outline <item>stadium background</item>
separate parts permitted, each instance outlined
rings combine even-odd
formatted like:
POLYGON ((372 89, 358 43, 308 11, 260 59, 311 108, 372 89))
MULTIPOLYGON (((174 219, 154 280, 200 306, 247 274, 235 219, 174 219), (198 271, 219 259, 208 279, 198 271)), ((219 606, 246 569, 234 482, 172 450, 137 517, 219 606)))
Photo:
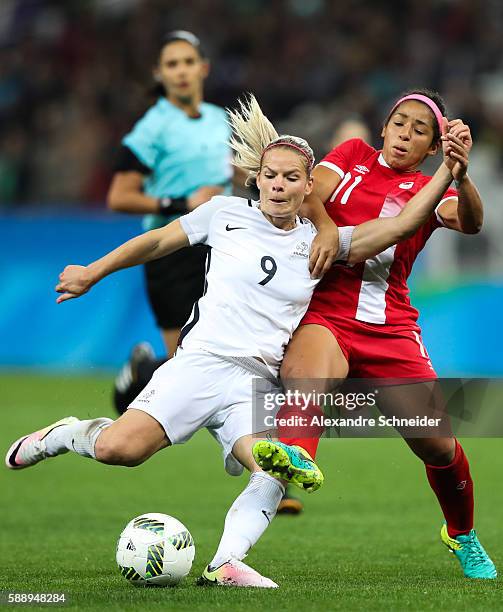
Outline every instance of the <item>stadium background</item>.
POLYGON ((391 101, 405 88, 416 85, 434 87, 446 97, 451 116, 460 116, 471 125, 475 141, 470 172, 480 186, 487 212, 483 233, 471 238, 439 230, 417 264, 412 283, 414 303, 421 308, 425 342, 441 375, 503 375, 500 347, 503 343, 503 297, 500 195, 503 158, 503 5, 496 0, 434 0, 380 1, 340 0, 223 0, 189 1, 97 0, 93 1, 3 0, 0 11, 0 220, 1 232, 0 367, 82 370, 115 368, 125 358, 132 342, 148 338, 160 351, 161 345, 145 300, 140 270, 126 271, 109 280, 80 302, 56 307, 52 292, 57 275, 66 263, 86 263, 140 230, 139 219, 106 212, 104 203, 116 147, 124 133, 152 101, 147 94, 150 72, 163 31, 182 27, 200 33, 213 64, 206 88, 207 100, 227 107, 244 91, 253 91, 281 130, 308 137, 319 157, 329 149, 330 136, 341 121, 354 116, 366 121, 379 147, 379 127, 391 101))
MULTIPOLYGON (((438 371, 444 375, 503 375, 503 256, 500 194, 503 159, 503 4, 498 0, 94 0, 0 0, 0 371, 1 407, 0 447, 5 449, 22 434, 69 413, 87 419, 113 413, 110 400, 112 374, 136 341, 148 339, 162 350, 144 295, 140 270, 126 270, 106 280, 83 299, 56 306, 54 288, 58 274, 66 263, 85 263, 140 231, 140 219, 106 212, 104 203, 115 149, 121 137, 148 105, 149 72, 163 31, 182 27, 200 33, 213 63, 206 90, 207 100, 230 107, 242 91, 253 91, 280 129, 309 138, 320 159, 340 121, 355 115, 367 123, 377 138, 381 121, 395 96, 407 86, 430 86, 445 95, 452 116, 462 116, 471 126, 475 140, 470 172, 480 187, 487 212, 483 232, 473 238, 439 230, 415 266, 412 301, 421 309, 424 338, 438 371)), ((437 539, 441 518, 435 498, 424 481, 424 467, 399 440, 322 440, 319 457, 327 482, 320 494, 303 498, 307 509, 300 518, 279 517, 246 561, 282 585, 277 593, 199 590, 192 585, 217 543, 225 513, 245 481, 224 477, 218 450, 204 431, 188 446, 161 453, 134 470, 102 466, 73 455, 18 473, 0 469, 2 532, 0 540, 0 590, 66 592, 74 610, 233 609, 311 610, 501 610, 501 584, 469 584, 437 539), (148 510, 177 515, 191 529, 198 550, 191 578, 171 592, 129 589, 114 565, 114 548, 118 533, 130 518, 148 510)), ((477 494, 477 529, 500 570, 503 557, 498 510, 503 504, 501 439, 467 439, 462 442, 471 459, 477 494)))

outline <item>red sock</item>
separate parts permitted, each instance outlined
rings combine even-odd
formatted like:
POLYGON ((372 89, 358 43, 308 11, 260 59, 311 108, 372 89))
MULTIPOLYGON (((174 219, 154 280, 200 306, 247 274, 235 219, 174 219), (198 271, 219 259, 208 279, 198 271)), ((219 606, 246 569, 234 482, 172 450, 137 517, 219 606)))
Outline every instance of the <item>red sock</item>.
POLYGON ((460 444, 456 439, 455 455, 451 464, 444 466, 437 466, 425 465, 429 483, 436 495, 446 520, 448 533, 451 538, 461 534, 467 534, 473 527, 473 514, 474 508, 473 483, 470 473, 468 461, 460 444))
POLYGON ((283 406, 277 413, 278 424, 278 437, 280 441, 286 444, 299 446, 306 450, 314 460, 320 439, 325 427, 321 424, 324 414, 320 408, 313 404, 302 406, 292 402, 283 406))

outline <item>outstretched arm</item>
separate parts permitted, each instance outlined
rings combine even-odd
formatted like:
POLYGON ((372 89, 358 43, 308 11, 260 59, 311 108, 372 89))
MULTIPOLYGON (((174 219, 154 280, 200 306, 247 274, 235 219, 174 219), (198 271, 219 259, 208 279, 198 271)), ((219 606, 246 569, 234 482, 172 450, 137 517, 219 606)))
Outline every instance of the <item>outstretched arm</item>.
POLYGON ((352 239, 348 263, 356 263, 374 256, 391 246, 413 235, 421 225, 426 222, 441 199, 452 180, 452 174, 447 165, 443 162, 431 180, 413 197, 396 217, 375 219, 356 226, 352 239))
MULTIPOLYGON (((468 156, 471 146, 471 141, 459 137, 455 132, 454 126, 450 126, 449 132, 444 131, 442 142, 444 159, 441 165, 430 181, 410 200, 397 217, 392 218, 371 220, 356 227, 353 234, 348 262, 355 263, 376 255, 390 246, 410 237, 426 222, 439 202, 453 178, 457 180, 466 174, 466 170, 468 166, 468 156)), ((444 129, 450 125, 444 124, 444 129)))
POLYGON ((468 155, 472 146, 472 140, 469 127, 458 118, 448 123, 449 129, 447 147, 448 152, 452 142, 462 142, 467 152, 466 163, 457 163, 452 170, 458 192, 458 198, 451 198, 447 200, 439 207, 438 212, 446 227, 467 234, 476 234, 481 230, 483 221, 483 208, 482 201, 476 186, 467 174, 468 164, 468 155))
POLYGON ((57 299, 57 303, 81 296, 103 278, 116 271, 150 261, 172 253, 190 243, 178 219, 161 228, 147 232, 128 241, 98 260, 86 266, 74 265, 67 266, 59 276, 59 282, 55 290, 62 294, 57 299))

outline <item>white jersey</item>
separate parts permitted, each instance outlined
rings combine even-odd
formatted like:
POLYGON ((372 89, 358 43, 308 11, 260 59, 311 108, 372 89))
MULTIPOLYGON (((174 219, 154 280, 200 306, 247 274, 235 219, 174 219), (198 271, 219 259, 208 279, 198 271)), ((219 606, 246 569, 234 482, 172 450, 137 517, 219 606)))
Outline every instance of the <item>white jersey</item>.
POLYGON ((317 231, 309 220, 297 218, 295 227, 290 230, 278 229, 269 222, 258 207, 258 202, 237 197, 216 196, 179 220, 192 245, 202 243, 211 247, 207 259, 204 295, 195 303, 190 317, 180 334, 180 345, 184 348, 202 349, 216 354, 239 357, 260 357, 273 373, 277 374, 286 346, 306 311, 318 279, 311 279, 308 264, 311 245, 317 231))

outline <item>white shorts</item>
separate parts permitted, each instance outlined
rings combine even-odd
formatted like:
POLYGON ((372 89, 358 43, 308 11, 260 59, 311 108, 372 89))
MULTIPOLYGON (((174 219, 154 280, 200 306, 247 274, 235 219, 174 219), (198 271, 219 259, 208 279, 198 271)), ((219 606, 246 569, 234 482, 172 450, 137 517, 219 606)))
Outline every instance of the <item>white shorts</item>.
MULTIPOLYGON (((253 418, 254 394, 253 379, 258 377, 241 366, 205 351, 179 348, 176 355, 158 368, 150 381, 129 407, 140 410, 152 416, 161 424, 172 444, 183 444, 202 428, 207 428, 222 447, 225 468, 230 475, 240 475, 244 468, 232 455, 232 447, 238 439, 244 436, 264 431, 263 420, 253 418)), ((280 387, 273 382, 260 379, 260 389, 255 389, 255 394, 274 393, 280 392, 280 387)), ((261 402, 260 398, 255 397, 255 402, 261 402)))

